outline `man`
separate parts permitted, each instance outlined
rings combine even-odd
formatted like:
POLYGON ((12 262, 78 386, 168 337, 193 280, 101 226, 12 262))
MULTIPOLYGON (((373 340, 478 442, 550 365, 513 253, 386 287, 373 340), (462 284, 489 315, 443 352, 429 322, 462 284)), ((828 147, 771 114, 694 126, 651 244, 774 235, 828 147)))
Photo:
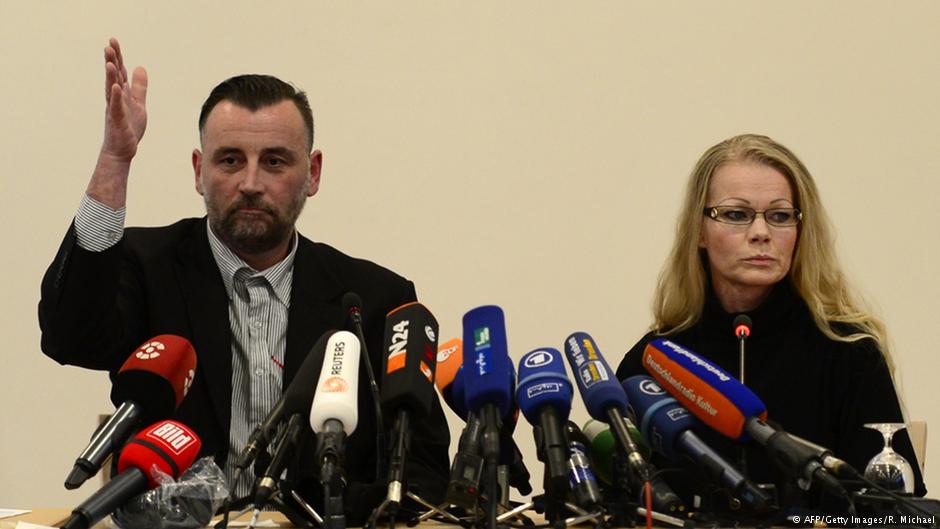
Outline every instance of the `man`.
MULTIPOLYGON (((252 429, 265 418, 321 333, 346 324, 340 298, 350 290, 362 296, 366 339, 375 373, 380 373, 385 313, 416 298, 413 283, 368 261, 351 258, 324 244, 312 242, 295 232, 295 222, 307 198, 317 193, 322 163, 322 152, 313 149, 313 119, 305 94, 274 77, 253 75, 233 77, 215 88, 203 106, 199 122, 201 145, 192 155, 196 190, 205 198, 207 218, 181 220, 165 228, 123 228, 129 167, 146 128, 147 73, 138 67, 129 82, 118 41, 112 38, 105 51, 107 109, 104 139, 98 161, 75 219, 43 281, 39 310, 43 352, 60 363, 116 372, 133 349, 151 336, 166 333, 184 336, 193 343, 199 358, 196 377, 176 416, 195 430, 203 441, 202 455, 212 455, 231 480, 235 460, 252 429)), ((359 504, 351 497, 346 506, 359 521, 382 493, 385 476, 375 476, 376 423, 367 383, 359 386, 359 425, 347 443, 347 471, 350 495, 359 490, 359 504)), ((427 421, 414 426, 408 478, 427 499, 440 500, 447 483, 449 433, 438 401, 427 421)), ((312 471, 302 461, 296 477, 312 482, 312 471)), ((235 487, 239 497, 250 491, 250 474, 235 487)))

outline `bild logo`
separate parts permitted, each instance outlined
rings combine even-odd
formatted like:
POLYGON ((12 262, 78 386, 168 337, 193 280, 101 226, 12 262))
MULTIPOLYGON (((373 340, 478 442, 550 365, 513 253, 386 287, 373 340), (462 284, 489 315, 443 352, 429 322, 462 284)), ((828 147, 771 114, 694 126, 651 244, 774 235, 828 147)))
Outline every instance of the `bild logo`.
POLYGON ((435 342, 437 341, 436 334, 434 330, 430 325, 426 325, 425 328, 425 332, 427 337, 430 341, 435 342))
POLYGON ((145 344, 141 346, 135 356, 139 359, 144 360, 148 360, 157 358, 160 356, 160 352, 165 350, 165 346, 162 342, 154 341, 145 344))
POLYGON ((640 383, 639 389, 644 393, 650 395, 662 395, 666 392, 653 380, 645 380, 640 383))
POLYGON ((553 355, 549 351, 539 350, 528 354, 525 358, 523 363, 526 368, 537 368, 551 363, 553 359, 553 355))

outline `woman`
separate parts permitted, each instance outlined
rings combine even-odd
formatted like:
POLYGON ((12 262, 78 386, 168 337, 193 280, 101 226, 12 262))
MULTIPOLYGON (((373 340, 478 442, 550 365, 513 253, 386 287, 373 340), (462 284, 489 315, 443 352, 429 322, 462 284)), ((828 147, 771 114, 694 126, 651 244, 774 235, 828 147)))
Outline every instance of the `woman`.
MULTIPOLYGON (((716 363, 735 377, 740 377, 738 341, 733 332, 733 319, 742 312, 752 318, 752 332, 746 347, 745 383, 761 398, 768 410, 768 418, 788 432, 823 445, 861 471, 884 444, 879 433, 862 426, 870 422, 905 422, 892 381, 892 368, 883 325, 854 298, 834 254, 832 231, 810 173, 791 151, 767 137, 747 134, 731 138, 710 148, 696 164, 689 182, 673 248, 659 280, 653 307, 655 320, 651 332, 629 351, 617 370, 618 379, 646 373, 641 364, 643 349, 654 337, 667 336, 716 363)), ((756 483, 776 483, 781 506, 819 507, 821 498, 816 489, 805 494, 773 466, 756 443, 738 444, 709 431, 701 436, 731 462, 746 461, 746 474, 756 483)), ((694 493, 713 502, 712 508, 723 511, 728 499, 708 491, 703 479, 671 479, 673 486, 688 497, 694 493)), ((916 495, 927 493, 908 436, 903 432, 895 434, 893 446, 914 466, 916 495)))

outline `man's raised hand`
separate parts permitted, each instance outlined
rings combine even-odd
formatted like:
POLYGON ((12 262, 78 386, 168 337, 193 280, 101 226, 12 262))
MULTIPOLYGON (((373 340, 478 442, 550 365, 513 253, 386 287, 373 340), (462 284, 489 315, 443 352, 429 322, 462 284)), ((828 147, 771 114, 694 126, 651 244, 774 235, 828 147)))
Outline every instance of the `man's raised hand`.
POLYGON ((115 38, 111 38, 108 45, 104 50, 106 76, 105 85, 105 94, 107 104, 104 139, 101 155, 110 157, 115 161, 129 163, 136 153, 138 145, 144 134, 147 122, 146 107, 146 98, 148 78, 145 68, 137 67, 133 73, 133 78, 129 81, 119 42, 115 38))

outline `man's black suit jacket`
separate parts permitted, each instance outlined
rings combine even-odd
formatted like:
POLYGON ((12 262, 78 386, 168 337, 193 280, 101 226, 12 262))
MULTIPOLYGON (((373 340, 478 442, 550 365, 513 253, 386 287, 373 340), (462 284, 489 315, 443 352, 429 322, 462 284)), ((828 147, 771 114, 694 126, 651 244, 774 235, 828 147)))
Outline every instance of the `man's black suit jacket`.
MULTIPOLYGON (((160 334, 176 334, 192 341, 198 357, 196 377, 175 418, 194 429, 202 440, 202 455, 212 455, 221 467, 227 457, 231 410, 231 339, 227 298, 222 279, 208 243, 205 218, 184 220, 161 228, 127 228, 120 243, 102 252, 89 252, 77 246, 74 227, 70 228, 43 280, 39 308, 42 351, 57 362, 116 373, 129 354, 148 338, 160 334)), ((340 301, 347 291, 357 292, 363 300, 364 332, 374 371, 381 378, 385 315, 395 307, 416 299, 413 283, 369 261, 352 258, 327 245, 300 237, 295 257, 282 384, 285 389, 315 342, 327 330, 344 328, 346 320, 340 301)), ((407 469, 409 479, 428 500, 441 500, 447 483, 449 431, 439 403, 436 399, 430 417, 413 423, 411 447, 407 469)), ((375 475, 375 446, 377 435, 372 402, 367 383, 359 384, 359 424, 347 443, 347 473, 349 482, 370 483, 386 479, 375 475)), ((311 477, 314 467, 311 455, 301 460, 298 477, 311 477)), ((360 366, 360 380, 367 381, 364 366, 360 366)))

